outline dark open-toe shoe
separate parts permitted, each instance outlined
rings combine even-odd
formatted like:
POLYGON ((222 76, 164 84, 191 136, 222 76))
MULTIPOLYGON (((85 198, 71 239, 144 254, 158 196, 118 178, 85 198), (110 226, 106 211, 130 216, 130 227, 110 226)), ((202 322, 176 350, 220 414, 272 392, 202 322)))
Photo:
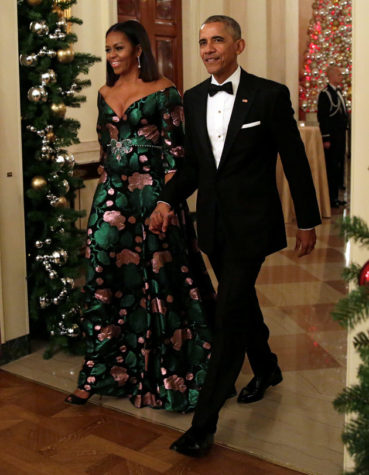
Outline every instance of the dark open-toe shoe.
POLYGON ((90 392, 87 398, 82 398, 74 394, 73 393, 66 397, 64 401, 69 404, 76 405, 83 405, 87 403, 87 402, 93 394, 93 393, 90 392))

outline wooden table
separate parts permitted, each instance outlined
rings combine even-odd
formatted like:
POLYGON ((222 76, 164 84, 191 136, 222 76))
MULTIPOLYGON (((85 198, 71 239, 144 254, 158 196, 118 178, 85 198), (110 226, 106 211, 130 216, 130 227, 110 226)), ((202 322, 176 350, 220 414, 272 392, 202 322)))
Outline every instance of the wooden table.
MULTIPOLYGON (((324 153, 319 127, 315 126, 308 126, 300 124, 299 129, 304 145, 309 162, 316 191, 318 203, 322 218, 331 218, 331 211, 324 153)), ((276 174, 277 178, 277 184, 286 223, 290 223, 295 221, 295 211, 287 180, 284 174, 280 158, 278 157, 276 174)))

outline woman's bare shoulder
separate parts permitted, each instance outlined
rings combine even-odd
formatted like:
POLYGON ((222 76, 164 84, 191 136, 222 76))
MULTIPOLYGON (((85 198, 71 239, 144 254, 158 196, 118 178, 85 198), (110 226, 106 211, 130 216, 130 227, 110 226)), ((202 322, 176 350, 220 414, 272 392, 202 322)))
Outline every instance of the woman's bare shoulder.
POLYGON ((105 83, 103 86, 101 86, 98 92, 103 96, 105 96, 111 88, 106 85, 105 83))
POLYGON ((175 87, 175 84, 169 79, 163 76, 164 77, 159 78, 155 83, 155 85, 157 88, 158 89, 165 89, 169 87, 175 87))

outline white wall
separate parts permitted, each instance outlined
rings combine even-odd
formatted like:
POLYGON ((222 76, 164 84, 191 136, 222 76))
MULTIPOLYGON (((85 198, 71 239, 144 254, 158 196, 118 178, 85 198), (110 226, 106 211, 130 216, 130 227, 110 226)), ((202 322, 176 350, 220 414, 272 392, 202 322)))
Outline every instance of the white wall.
POLYGON ((18 52, 17 19, 17 3, 13 0, 2 0, 0 4, 0 29, 2 37, 0 44, 0 142, 1 146, 0 157, 0 299, 1 343, 29 334, 26 280, 26 266, 23 194, 20 114, 18 52))

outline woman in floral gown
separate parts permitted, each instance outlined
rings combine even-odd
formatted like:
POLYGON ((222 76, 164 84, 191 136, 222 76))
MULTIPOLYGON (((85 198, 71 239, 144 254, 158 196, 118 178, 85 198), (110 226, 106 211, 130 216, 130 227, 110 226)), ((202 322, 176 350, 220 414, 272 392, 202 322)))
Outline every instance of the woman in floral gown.
POLYGON ((87 282, 85 287, 86 305, 81 324, 87 345, 85 361, 79 376, 78 389, 65 400, 70 404, 84 404, 93 393, 120 397, 127 396, 137 407, 148 406, 186 413, 195 407, 206 373, 211 348, 209 322, 213 312, 214 293, 199 251, 186 204, 177 209, 167 233, 158 236, 148 231, 149 217, 156 205, 158 196, 166 181, 170 179, 184 158, 181 97, 169 80, 159 76, 146 32, 138 22, 130 21, 113 25, 108 31, 106 37, 107 69, 107 84, 100 89, 98 97, 98 134, 101 147, 100 181, 96 190, 89 219, 86 256, 88 260, 87 282))

